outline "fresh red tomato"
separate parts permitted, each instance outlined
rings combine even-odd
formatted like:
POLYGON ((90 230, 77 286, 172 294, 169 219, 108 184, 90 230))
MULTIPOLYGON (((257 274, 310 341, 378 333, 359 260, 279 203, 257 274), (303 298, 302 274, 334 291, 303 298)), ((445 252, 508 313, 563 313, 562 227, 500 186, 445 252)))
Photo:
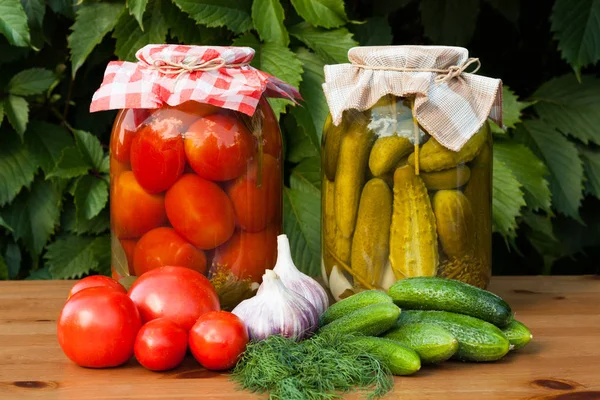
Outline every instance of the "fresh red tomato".
POLYGON ((111 212, 111 220, 113 232, 121 239, 128 239, 138 238, 151 229, 164 225, 167 221, 164 203, 164 195, 152 194, 147 193, 139 184, 131 171, 127 171, 119 175, 112 185, 111 202, 110 208, 111 212))
POLYGON ((126 362, 133 356, 135 338, 141 326, 140 316, 135 305, 127 295, 113 289, 105 287, 92 287, 80 291, 71 297, 66 303, 59 317, 57 329, 59 343, 66 356, 80 366, 95 368, 116 367, 126 362))
POLYGON ((201 365, 210 370, 224 370, 232 368, 237 362, 244 351, 249 340, 247 328, 242 320, 232 313, 225 311, 214 311, 203 314, 196 322, 190 332, 189 339, 189 344, 192 354, 201 365))
POLYGON ((71 289, 68 295, 68 299, 78 292, 91 287, 104 287, 126 294, 127 292, 125 288, 120 283, 113 279, 109 277, 100 275, 92 275, 94 276, 89 276, 78 281, 71 289))
POLYGON ((144 322, 163 317, 171 320, 188 332, 199 316, 206 312, 220 309, 219 300, 214 288, 208 279, 200 273, 188 268, 176 266, 167 266, 149 271, 137 279, 129 290, 129 296, 138 307, 141 317, 144 322))
POLYGON ((160 193, 172 186, 182 174, 185 166, 185 157, 183 139, 176 123, 170 119, 155 119, 151 124, 141 127, 131 144, 131 163, 133 172, 140 185, 149 193, 160 193))
POLYGON ((215 249, 212 264, 218 267, 222 266, 227 268, 240 279, 250 278, 254 282, 261 282, 265 270, 273 268, 276 262, 277 256, 277 235, 280 234, 278 225, 272 225, 260 232, 254 233, 242 231, 238 230, 227 243, 215 249))
POLYGON ((198 175, 203 178, 216 181, 231 180, 241 175, 245 170, 253 151, 253 137, 244 124, 232 115, 214 114, 198 120, 191 125, 185 135, 185 153, 189 164, 198 175))
POLYGON ((193 174, 185 174, 168 190, 165 199, 165 205, 168 218, 175 230, 192 244, 204 250, 212 249, 228 240, 231 236, 235 228, 235 222, 233 208, 231 202, 223 190, 216 184, 193 174))
POLYGON ((279 164, 275 158, 268 154, 264 154, 262 164, 262 175, 259 181, 259 167, 257 159, 252 161, 246 173, 238 178, 226 189, 233 205, 238 224, 242 229, 252 232, 258 232, 264 230, 267 226, 281 210, 281 172, 279 164))
POLYGON ((164 318, 158 318, 144 324, 137 335, 134 347, 134 354, 140 364, 146 368, 155 371, 163 371, 175 368, 183 361, 187 350, 188 338, 187 332, 175 323, 168 319, 164 318))
POLYGON ((278 159, 281 157, 282 149, 282 139, 278 121, 266 98, 262 97, 259 103, 260 110, 263 112, 263 128, 262 132, 263 148, 264 153, 268 154, 278 159))
POLYGON ((138 242, 135 248, 133 256, 133 262, 135 275, 139 276, 151 270, 169 265, 175 265, 188 268, 193 269, 201 273, 205 273, 207 263, 205 253, 189 243, 171 228, 162 227, 154 229, 146 233, 138 242))

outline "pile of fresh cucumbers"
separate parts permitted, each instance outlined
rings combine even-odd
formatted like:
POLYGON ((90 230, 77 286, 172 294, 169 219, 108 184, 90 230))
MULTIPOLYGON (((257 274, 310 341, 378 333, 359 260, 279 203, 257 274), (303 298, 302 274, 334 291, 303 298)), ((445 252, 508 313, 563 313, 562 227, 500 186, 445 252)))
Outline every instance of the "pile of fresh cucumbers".
POLYGON ((510 306, 497 295, 456 280, 433 277, 416 277, 400 280, 391 286, 387 294, 381 291, 369 290, 355 294, 332 305, 321 317, 319 333, 356 334, 356 344, 364 347, 382 360, 395 375, 410 375, 419 370, 422 363, 438 363, 452 358, 465 361, 480 362, 494 361, 503 357, 511 350, 522 348, 532 339, 532 334, 525 325, 515 320, 510 306))

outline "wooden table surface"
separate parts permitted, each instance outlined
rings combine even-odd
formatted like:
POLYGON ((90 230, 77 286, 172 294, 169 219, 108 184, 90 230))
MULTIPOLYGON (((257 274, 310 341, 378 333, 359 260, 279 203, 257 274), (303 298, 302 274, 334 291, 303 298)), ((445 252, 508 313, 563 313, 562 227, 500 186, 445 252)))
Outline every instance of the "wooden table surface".
MULTIPOLYGON (((508 300, 518 318, 531 328, 535 339, 525 348, 510 354, 499 362, 482 364, 448 362, 438 366, 427 366, 412 377, 395 378, 395 389, 387 399, 522 399, 585 400, 600 399, 600 277, 582 276, 578 277, 495 277, 489 289, 508 300)), ((208 371, 188 357, 182 366, 170 372, 156 373, 144 369, 134 360, 119 368, 99 370, 81 368, 71 362, 63 355, 56 338, 56 320, 72 282, 60 281, 23 281, 19 282, 0 282, 0 399, 65 399, 82 400, 111 399, 255 399, 267 397, 235 390, 227 375, 208 371)), ((356 399, 365 397, 355 394, 347 397, 356 399)))

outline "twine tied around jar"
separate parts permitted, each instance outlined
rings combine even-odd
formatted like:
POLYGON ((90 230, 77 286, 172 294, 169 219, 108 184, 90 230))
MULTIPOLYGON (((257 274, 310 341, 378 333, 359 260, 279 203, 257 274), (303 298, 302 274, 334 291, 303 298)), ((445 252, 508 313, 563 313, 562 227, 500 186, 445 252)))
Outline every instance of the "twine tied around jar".
POLYGON ((206 61, 201 60, 201 58, 197 57, 186 60, 183 62, 174 62, 169 60, 159 59, 154 61, 152 65, 159 72, 166 75, 177 75, 177 79, 183 74, 187 72, 191 73, 197 71, 206 72, 218 70, 221 68, 233 68, 246 66, 250 64, 250 62, 246 62, 234 64, 228 64, 223 58, 219 57, 206 61))
POLYGON ((353 66, 358 68, 374 70, 379 70, 403 72, 430 72, 440 74, 434 78, 434 83, 442 83, 458 77, 469 67, 474 64, 476 64, 476 68, 469 73, 475 73, 480 69, 481 65, 479 58, 469 58, 462 66, 454 65, 450 66, 446 69, 428 68, 402 68, 387 66, 372 66, 352 63, 353 66))

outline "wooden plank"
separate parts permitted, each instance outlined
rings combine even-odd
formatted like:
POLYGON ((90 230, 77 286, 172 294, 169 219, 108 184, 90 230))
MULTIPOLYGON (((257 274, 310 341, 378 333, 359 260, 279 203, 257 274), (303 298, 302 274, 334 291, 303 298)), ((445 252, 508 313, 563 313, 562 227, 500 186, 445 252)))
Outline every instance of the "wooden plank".
MULTIPOLYGON (((518 317, 532 329, 534 340, 529 346, 495 363, 476 364, 448 362, 438 366, 427 366, 415 376, 395 379, 395 390, 387 398, 418 399, 508 399, 585 400, 600 399, 600 278, 587 276, 572 277, 495 277, 490 289, 505 298, 513 307, 518 317)), ((134 360, 119 368, 100 370, 80 368, 66 359, 59 347, 56 338, 56 320, 72 282, 64 281, 29 281, 25 282, 0 282, 0 399, 87 399, 91 400, 140 399, 257 399, 256 395, 235 390, 227 375, 205 370, 189 357, 175 370, 165 373, 155 373, 144 369, 134 360)), ((347 398, 355 399, 364 398, 357 393, 347 398)))

